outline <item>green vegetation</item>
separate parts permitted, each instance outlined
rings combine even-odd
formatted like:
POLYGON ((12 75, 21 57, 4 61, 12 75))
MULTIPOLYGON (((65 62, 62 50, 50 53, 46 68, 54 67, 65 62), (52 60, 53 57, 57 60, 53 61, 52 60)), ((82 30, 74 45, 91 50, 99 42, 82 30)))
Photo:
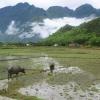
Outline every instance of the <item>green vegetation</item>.
MULTIPOLYGON (((68 66, 78 66, 85 70, 87 70, 95 75, 99 76, 100 75, 99 71, 100 65, 100 48, 74 48, 58 47, 22 47, 14 48, 14 47, 10 49, 0 49, 0 54, 2 59, 7 56, 11 56, 22 57, 20 56, 31 57, 29 56, 36 57, 32 59, 35 59, 39 57, 44 55, 42 54, 47 54, 48 56, 53 58, 57 60, 61 65, 68 66)), ((28 67, 30 68, 32 65, 32 63, 34 67, 36 67, 40 66, 39 64, 34 66, 34 63, 31 62, 30 59, 23 59, 17 62, 15 62, 18 66, 18 64, 23 66, 28 67), (26 63, 23 63, 24 62, 26 63)), ((0 71, 7 66, 8 62, 6 61, 1 61, 0 66, 0 71)))
POLYGON ((96 19, 91 21, 87 23, 81 24, 81 25, 77 27, 73 27, 66 25, 66 26, 62 28, 57 32, 52 35, 51 35, 47 38, 45 39, 41 42, 40 43, 41 45, 45 45, 50 46, 56 44, 60 45, 61 46, 69 46, 69 44, 74 43, 74 44, 76 43, 80 45, 91 46, 100 46, 100 18, 98 18, 96 19))

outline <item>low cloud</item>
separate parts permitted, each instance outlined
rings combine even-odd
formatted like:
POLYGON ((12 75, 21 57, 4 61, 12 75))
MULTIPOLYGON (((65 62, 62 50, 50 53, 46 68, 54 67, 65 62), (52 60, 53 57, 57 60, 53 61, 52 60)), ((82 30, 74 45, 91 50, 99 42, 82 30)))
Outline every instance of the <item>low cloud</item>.
POLYGON ((54 33, 62 27, 68 24, 68 25, 77 26, 84 22, 86 22, 91 20, 95 17, 93 16, 92 16, 88 18, 79 19, 75 18, 71 18, 67 17, 55 19, 44 19, 43 22, 34 22, 30 24, 30 23, 25 24, 25 28, 27 25, 27 27, 31 26, 31 27, 30 31, 22 31, 23 29, 17 26, 16 25, 15 21, 12 21, 5 32, 7 35, 17 35, 18 33, 18 37, 22 39, 25 38, 29 38, 33 37, 37 34, 38 34, 43 38, 45 38, 54 33))
POLYGON ((6 34, 11 35, 16 35, 18 33, 19 29, 19 28, 16 27, 15 21, 12 21, 5 32, 6 34))
POLYGON ((39 33, 43 38, 47 37, 52 34, 54 33, 62 27, 66 25, 66 24, 74 26, 77 26, 81 24, 82 23, 87 22, 93 19, 94 17, 79 19, 75 18, 63 17, 65 18, 51 19, 43 19, 45 20, 41 23, 32 23, 33 28, 32 29, 33 33, 37 33, 38 34, 39 33))

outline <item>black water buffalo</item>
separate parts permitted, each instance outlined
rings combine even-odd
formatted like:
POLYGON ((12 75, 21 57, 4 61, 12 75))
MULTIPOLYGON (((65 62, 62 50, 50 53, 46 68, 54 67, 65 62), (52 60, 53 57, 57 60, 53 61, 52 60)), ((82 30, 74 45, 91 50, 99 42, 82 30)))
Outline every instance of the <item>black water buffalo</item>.
POLYGON ((51 64, 50 64, 49 68, 50 66, 50 72, 53 73, 53 71, 55 68, 55 64, 53 63, 51 64))
POLYGON ((16 74, 17 77, 20 72, 25 74, 25 69, 19 66, 16 67, 12 67, 8 69, 8 79, 13 77, 11 76, 14 74, 16 74))

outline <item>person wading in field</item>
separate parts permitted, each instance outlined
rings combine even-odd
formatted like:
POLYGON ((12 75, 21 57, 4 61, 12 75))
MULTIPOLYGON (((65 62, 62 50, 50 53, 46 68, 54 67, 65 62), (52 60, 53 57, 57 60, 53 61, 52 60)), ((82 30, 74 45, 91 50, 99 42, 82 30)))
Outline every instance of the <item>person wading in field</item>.
POLYGON ((52 74, 55 68, 55 64, 53 62, 51 65, 50 63, 49 69, 50 67, 50 71, 52 74))

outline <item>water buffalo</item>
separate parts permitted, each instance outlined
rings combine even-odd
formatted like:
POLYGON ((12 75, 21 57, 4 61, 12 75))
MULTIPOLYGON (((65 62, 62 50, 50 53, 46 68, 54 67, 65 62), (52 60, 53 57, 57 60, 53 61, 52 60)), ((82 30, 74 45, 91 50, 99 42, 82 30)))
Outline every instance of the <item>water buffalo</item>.
POLYGON ((20 72, 25 74, 25 69, 19 66, 16 67, 12 67, 8 69, 8 81, 10 77, 11 79, 12 77, 13 76, 11 75, 16 74, 17 77, 20 72))

